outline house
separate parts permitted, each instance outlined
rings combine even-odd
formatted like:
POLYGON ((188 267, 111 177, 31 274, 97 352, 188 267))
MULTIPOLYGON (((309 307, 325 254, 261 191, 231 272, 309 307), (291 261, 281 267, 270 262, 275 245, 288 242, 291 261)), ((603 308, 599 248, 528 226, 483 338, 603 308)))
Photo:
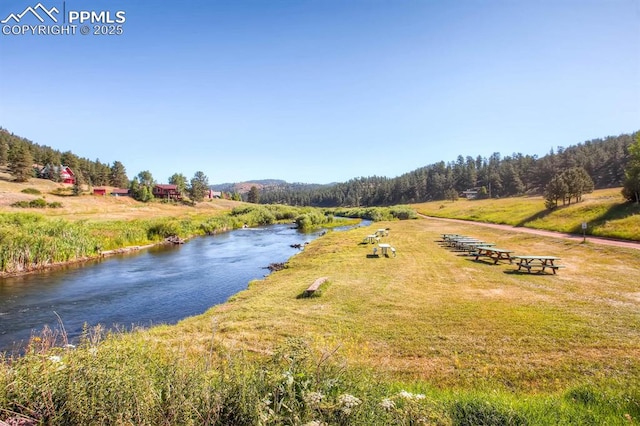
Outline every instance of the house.
POLYGON ((67 166, 61 165, 59 166, 47 165, 38 172, 38 177, 45 179, 49 179, 55 181, 59 181, 66 184, 75 184, 75 175, 73 171, 67 166))
POLYGON ((94 188, 93 191, 93 195, 105 196, 106 194, 106 189, 104 188, 94 188))
POLYGON ((158 184, 153 187, 152 193, 155 198, 161 198, 171 200, 180 200, 182 197, 180 193, 177 189, 177 185, 165 184, 158 184))
POLYGON ((207 198, 212 199, 216 198, 218 199, 222 198, 222 193, 221 191, 217 191, 209 190, 207 194, 207 198))
POLYGON ((462 196, 468 199, 474 199, 478 198, 480 188, 471 188, 462 192, 462 196))
POLYGON ((130 193, 129 189, 115 188, 110 192, 110 195, 118 197, 119 196, 129 196, 130 194, 130 193))

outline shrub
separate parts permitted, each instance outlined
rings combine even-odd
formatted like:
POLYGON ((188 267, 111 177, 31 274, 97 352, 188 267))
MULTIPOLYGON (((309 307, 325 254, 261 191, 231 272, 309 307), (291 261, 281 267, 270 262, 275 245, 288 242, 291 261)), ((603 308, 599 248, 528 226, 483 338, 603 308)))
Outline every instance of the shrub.
POLYGON ((21 191, 21 192, 26 194, 39 195, 41 194, 41 191, 37 190, 39 189, 31 188, 26 188, 21 191))

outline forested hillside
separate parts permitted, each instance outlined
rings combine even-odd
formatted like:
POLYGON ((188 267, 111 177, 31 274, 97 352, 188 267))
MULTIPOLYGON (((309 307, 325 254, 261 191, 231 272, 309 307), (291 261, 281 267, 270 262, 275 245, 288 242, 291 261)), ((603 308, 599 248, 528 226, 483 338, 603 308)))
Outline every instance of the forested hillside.
POLYGON ((540 194, 555 175, 574 167, 583 167, 591 177, 596 189, 623 186, 624 170, 628 157, 628 148, 635 138, 635 133, 592 140, 566 148, 559 147, 543 157, 531 156, 518 153, 502 157, 500 153, 495 153, 488 158, 458 155, 457 160, 447 163, 443 161, 426 166, 394 178, 376 176, 356 178, 347 182, 317 187, 296 187, 286 185, 270 188, 264 188, 260 195, 260 203, 283 203, 293 205, 307 205, 324 207, 392 205, 454 198, 467 189, 477 188, 479 193, 492 198, 513 196, 525 194, 540 194))
MULTIPOLYGON (((64 165, 70 167, 81 182, 96 186, 109 185, 116 187, 129 188, 129 182, 124 165, 119 161, 115 161, 111 164, 102 163, 98 158, 94 161, 79 156, 69 151, 63 152, 45 145, 39 145, 25 138, 15 135, 0 127, 0 165, 10 165, 20 162, 31 166, 36 165, 43 167, 48 165, 53 166, 64 165)), ((29 173, 33 172, 32 167, 28 167, 29 173)))

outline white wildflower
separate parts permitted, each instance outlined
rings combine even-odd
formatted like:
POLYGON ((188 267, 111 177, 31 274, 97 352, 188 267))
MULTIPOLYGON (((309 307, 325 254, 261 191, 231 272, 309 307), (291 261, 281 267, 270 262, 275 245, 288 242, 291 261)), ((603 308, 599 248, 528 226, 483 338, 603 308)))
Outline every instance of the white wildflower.
POLYGON ((304 424, 303 426, 327 426, 327 424, 323 422, 315 420, 313 420, 309 422, 304 424))
POLYGON ((395 403, 392 399, 388 398, 384 398, 380 403, 380 405, 384 410, 389 411, 395 408, 395 403))
POLYGON ((423 394, 415 394, 414 397, 416 400, 421 400, 426 398, 427 397, 423 394))
POLYGON ((58 363, 62 362, 62 358, 60 356, 56 355, 51 355, 53 356, 49 356, 49 360, 51 360, 53 362, 58 363))
POLYGON ((403 390, 398 393, 398 395, 399 397, 407 399, 413 399, 414 395, 407 391, 403 390))
POLYGON ((350 414, 354 408, 361 404, 361 400, 352 395, 348 394, 343 394, 338 397, 338 401, 341 406, 341 411, 346 414, 350 414))
POLYGON ((323 393, 317 392, 307 392, 304 397, 305 402, 309 405, 314 407, 318 406, 324 397, 323 393))
POLYGON ((290 371, 286 371, 283 375, 286 380, 286 382, 289 386, 293 385, 294 381, 294 378, 291 372, 290 371))

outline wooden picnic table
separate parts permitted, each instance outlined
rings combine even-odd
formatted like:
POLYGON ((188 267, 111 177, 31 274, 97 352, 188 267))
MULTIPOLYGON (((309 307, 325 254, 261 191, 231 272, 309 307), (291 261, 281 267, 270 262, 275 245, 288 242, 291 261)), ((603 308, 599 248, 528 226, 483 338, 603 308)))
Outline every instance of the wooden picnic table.
POLYGON ((451 246, 456 248, 459 249, 464 249, 466 248, 468 244, 479 243, 484 243, 483 241, 475 238, 465 238, 463 239, 459 239, 452 242, 451 246))
POLYGON ((471 254, 475 253, 477 248, 480 247, 491 247, 495 246, 495 244, 482 241, 472 241, 470 242, 463 242, 461 245, 461 249, 467 251, 471 254))
POLYGON ((376 235, 379 235, 380 237, 384 236, 388 236, 388 230, 383 228, 384 229, 379 229, 376 231, 376 235))
POLYGON ((366 236, 363 241, 365 243, 370 243, 372 244, 379 240, 379 238, 376 234, 372 234, 366 236))
POLYGON ((392 253, 395 257, 396 253, 395 248, 390 245, 391 244, 382 243, 380 244, 378 244, 378 246, 381 250, 383 256, 388 256, 388 252, 390 249, 392 253))
POLYGON ((548 268, 552 270, 553 274, 556 274, 557 269, 561 268, 564 266, 555 264, 555 262, 561 258, 553 256, 533 255, 518 255, 512 257, 517 261, 518 269, 516 270, 526 269, 530 274, 532 271, 532 269, 537 270, 541 273, 545 271, 548 268))
POLYGON ((507 260, 512 264, 511 254, 514 251, 510 250, 504 249, 491 246, 479 246, 474 249, 476 249, 475 256, 475 260, 478 260, 480 256, 488 257, 494 260, 494 264, 497 264, 501 260, 507 260))

